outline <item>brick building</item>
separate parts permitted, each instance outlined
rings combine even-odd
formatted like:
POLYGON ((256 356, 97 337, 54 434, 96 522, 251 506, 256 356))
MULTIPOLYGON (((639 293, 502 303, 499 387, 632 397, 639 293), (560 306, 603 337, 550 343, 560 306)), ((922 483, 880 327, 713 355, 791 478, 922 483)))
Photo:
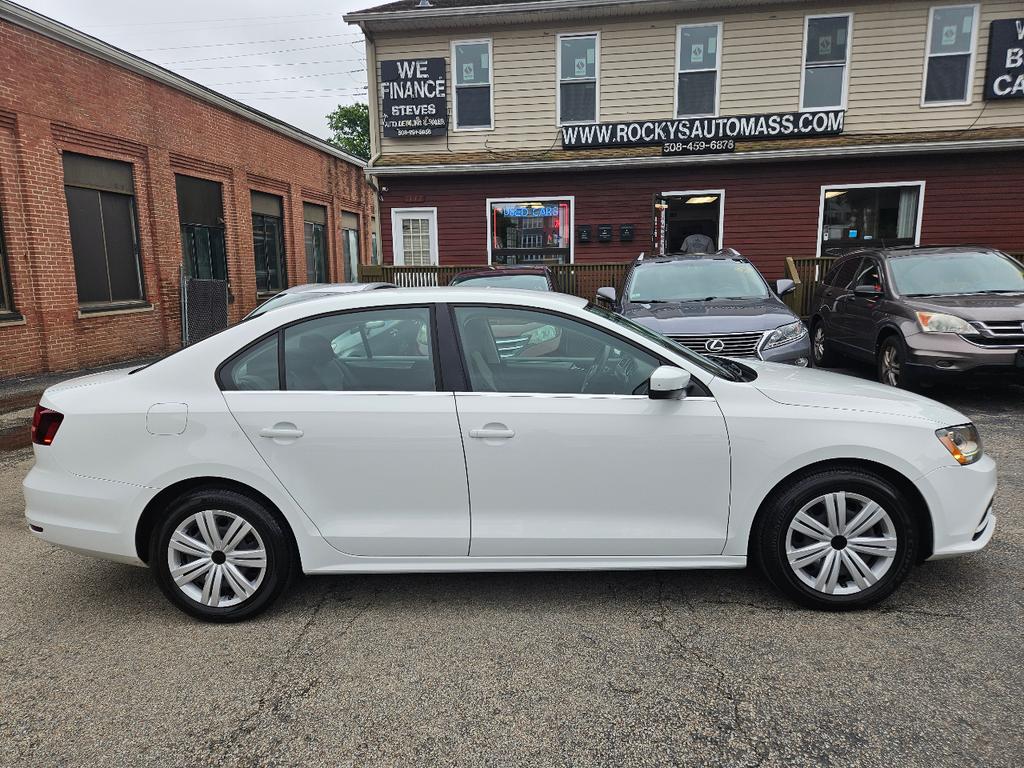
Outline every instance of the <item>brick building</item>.
POLYGON ((93 366, 170 351, 181 344, 180 274, 228 280, 228 320, 235 323, 265 296, 291 284, 352 279, 358 262, 370 254, 373 200, 359 160, 306 133, 110 45, 16 5, 0 1, 0 378, 93 366))

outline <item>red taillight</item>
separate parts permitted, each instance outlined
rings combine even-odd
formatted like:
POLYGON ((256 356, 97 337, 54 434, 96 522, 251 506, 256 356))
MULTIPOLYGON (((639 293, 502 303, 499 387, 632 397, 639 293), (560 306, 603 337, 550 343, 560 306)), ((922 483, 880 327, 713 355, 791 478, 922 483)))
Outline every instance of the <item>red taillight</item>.
POLYGON ((31 438, 33 443, 41 445, 51 445, 64 417, 61 413, 38 405, 35 410, 31 428, 31 438))

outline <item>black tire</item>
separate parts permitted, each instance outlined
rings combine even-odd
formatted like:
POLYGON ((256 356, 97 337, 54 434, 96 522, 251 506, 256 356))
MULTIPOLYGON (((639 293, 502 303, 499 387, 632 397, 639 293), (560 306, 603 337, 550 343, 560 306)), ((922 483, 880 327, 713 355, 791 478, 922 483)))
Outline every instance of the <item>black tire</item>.
POLYGON ((879 345, 876 357, 876 372, 878 381, 889 386, 910 390, 917 389, 921 382, 908 365, 908 355, 906 345, 902 337, 895 333, 885 337, 879 345), (896 366, 894 371, 891 366, 896 366))
MULTIPOLYGON (((268 608, 287 587, 297 565, 290 537, 280 521, 261 504, 249 496, 228 489, 198 489, 180 497, 170 504, 164 518, 154 529, 151 540, 150 562, 157 584, 172 603, 189 615, 201 620, 215 622, 233 622, 252 618, 268 608), (196 530, 197 522, 187 522, 203 511, 213 511, 218 538, 228 533, 230 522, 238 518, 253 528, 238 541, 238 556, 243 557, 261 549, 265 552, 265 568, 246 566, 244 560, 228 560, 224 552, 218 549, 213 550, 207 570, 184 587, 178 587, 171 572, 172 564, 168 561, 173 557, 187 565, 197 561, 203 567, 203 557, 169 550, 172 535, 184 523, 187 531, 196 530), (213 576, 215 566, 221 569, 221 581, 210 581, 221 587, 217 593, 231 596, 223 601, 230 605, 216 606, 203 604, 201 590, 213 576), (231 584, 239 572, 247 579, 241 591, 231 584), (241 594, 255 583, 255 589, 245 598, 241 594), (200 590, 198 597, 186 593, 186 589, 192 592, 200 590), (226 572, 229 566, 234 568, 230 575, 226 572)), ((201 532, 191 537, 200 540, 201 532)))
MULTIPOLYGON (((863 470, 838 468, 818 471, 797 478, 768 501, 756 520, 751 545, 751 552, 772 584, 795 601, 810 608, 835 611, 855 610, 873 605, 887 598, 904 581, 917 558, 919 536, 909 503, 895 486, 883 478, 863 470), (836 492, 863 497, 881 506, 890 520, 867 529, 875 532, 890 523, 895 532, 896 551, 887 568, 870 586, 863 587, 856 584, 848 567, 844 563, 837 584, 840 590, 859 589, 849 594, 828 594, 805 582, 790 563, 786 548, 791 538, 801 538, 801 534, 791 534, 790 526, 796 516, 804 507, 823 495, 836 492)), ((836 552, 846 549, 846 540, 839 536, 828 544, 817 574, 824 570, 829 557, 843 560, 836 552)), ((863 563, 872 563, 881 570, 884 558, 858 555, 863 563)), ((847 495, 848 500, 860 510, 860 501, 847 495)), ((804 577, 811 578, 816 574, 803 570, 804 577)), ((851 512, 848 524, 856 520, 855 512, 851 512)))
POLYGON ((834 367, 838 365, 840 361, 838 356, 827 339, 825 331, 824 321, 818 318, 813 321, 811 331, 811 339, 812 359, 814 367, 834 367))

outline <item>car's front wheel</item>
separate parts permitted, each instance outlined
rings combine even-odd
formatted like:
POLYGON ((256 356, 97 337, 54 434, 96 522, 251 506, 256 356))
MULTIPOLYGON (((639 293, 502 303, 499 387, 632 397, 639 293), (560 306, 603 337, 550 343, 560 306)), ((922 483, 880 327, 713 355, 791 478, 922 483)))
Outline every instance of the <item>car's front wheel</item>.
POLYGON ((813 363, 815 367, 832 367, 838 364, 837 356, 826 337, 824 321, 818 318, 812 325, 811 339, 813 363))
POLYGON ((877 603, 890 595, 907 576, 916 558, 918 539, 909 504, 897 488, 884 478, 862 470, 836 468, 805 475, 771 499, 759 516, 752 548, 769 580, 777 587, 797 601, 809 607, 830 610, 858 609, 877 603))
POLYGON ((908 356, 905 343, 902 338, 896 335, 890 335, 885 338, 878 347, 876 364, 878 380, 882 383, 891 386, 910 390, 916 388, 919 382, 908 366, 908 356))
POLYGON ((160 588, 177 607, 200 620, 228 622, 247 619, 267 609, 286 587, 292 574, 294 559, 290 542, 281 524, 263 505, 246 495, 226 489, 199 489, 177 499, 152 534, 150 563, 160 588))

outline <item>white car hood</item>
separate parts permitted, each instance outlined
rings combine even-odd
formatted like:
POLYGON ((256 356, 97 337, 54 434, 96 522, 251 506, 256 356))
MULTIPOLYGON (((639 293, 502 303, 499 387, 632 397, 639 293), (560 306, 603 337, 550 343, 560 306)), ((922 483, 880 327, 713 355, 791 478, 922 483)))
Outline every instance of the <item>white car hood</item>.
POLYGON ((913 393, 846 375, 826 371, 743 359, 742 363, 756 370, 758 375, 751 385, 773 401, 786 405, 838 409, 922 419, 941 427, 967 423, 971 420, 955 410, 928 398, 913 393))

